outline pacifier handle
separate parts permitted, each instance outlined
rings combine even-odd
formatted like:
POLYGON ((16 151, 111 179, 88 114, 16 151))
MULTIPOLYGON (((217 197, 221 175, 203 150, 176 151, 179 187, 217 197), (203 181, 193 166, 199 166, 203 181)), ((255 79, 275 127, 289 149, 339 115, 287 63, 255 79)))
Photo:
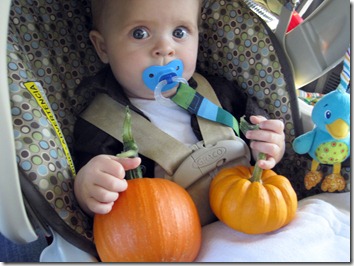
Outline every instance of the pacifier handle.
MULTIPOLYGON (((162 104, 166 106, 169 105, 176 105, 170 99, 163 96, 162 94, 162 90, 168 83, 167 79, 160 81, 157 85, 154 91, 154 94, 155 100, 162 104)), ((171 80, 174 83, 183 83, 188 84, 187 80, 181 77, 174 76, 171 80)))

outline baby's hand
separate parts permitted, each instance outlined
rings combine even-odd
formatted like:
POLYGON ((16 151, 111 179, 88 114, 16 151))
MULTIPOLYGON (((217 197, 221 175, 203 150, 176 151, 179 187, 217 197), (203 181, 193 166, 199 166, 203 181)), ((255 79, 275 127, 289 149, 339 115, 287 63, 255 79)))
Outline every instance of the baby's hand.
POLYGON ((98 155, 90 160, 86 165, 82 167, 75 178, 74 189, 76 197, 81 207, 87 214, 92 215, 96 213, 103 214, 110 212, 114 203, 119 197, 119 192, 125 191, 127 188, 127 182, 125 179, 125 171, 136 168, 141 162, 140 158, 119 158, 115 156, 107 155, 98 155))
POLYGON ((257 159, 259 152, 262 152, 266 154, 266 160, 259 160, 258 163, 259 167, 263 169, 271 169, 280 161, 284 154, 285 148, 285 143, 284 124, 281 120, 273 119, 268 120, 262 116, 251 116, 250 119, 251 123, 259 125, 259 130, 248 130, 245 137, 251 140, 250 146, 254 158, 257 159))

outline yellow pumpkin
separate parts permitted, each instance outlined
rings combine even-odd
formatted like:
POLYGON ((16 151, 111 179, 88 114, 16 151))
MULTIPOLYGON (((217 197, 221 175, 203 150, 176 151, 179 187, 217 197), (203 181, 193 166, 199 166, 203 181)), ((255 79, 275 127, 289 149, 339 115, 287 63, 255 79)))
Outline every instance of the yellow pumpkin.
POLYGON ((271 170, 258 170, 258 177, 253 177, 254 167, 237 166, 232 168, 225 168, 218 173, 211 183, 210 188, 210 201, 211 207, 215 215, 223 222, 230 227, 238 231, 249 234, 258 234, 270 232, 278 229, 289 223, 295 216, 297 208, 297 196, 289 181, 286 177, 277 174, 271 170))

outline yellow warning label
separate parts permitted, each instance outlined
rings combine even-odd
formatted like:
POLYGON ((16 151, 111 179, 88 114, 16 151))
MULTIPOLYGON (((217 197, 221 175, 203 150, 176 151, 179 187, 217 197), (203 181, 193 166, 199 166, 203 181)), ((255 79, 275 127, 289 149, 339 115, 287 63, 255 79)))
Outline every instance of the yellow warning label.
POLYGON ((74 177, 76 174, 74 165, 67 145, 64 137, 55 117, 51 109, 48 105, 46 100, 42 95, 41 91, 40 90, 37 86, 35 82, 28 82, 23 84, 25 85, 25 86, 35 99, 46 115, 47 118, 53 127, 61 143, 70 168, 74 177))

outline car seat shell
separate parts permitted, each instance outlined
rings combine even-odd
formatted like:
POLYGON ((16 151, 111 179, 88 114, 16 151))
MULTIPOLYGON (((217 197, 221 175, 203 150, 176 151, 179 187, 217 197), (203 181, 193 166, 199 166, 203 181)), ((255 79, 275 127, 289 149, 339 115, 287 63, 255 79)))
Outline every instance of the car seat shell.
MULTIPOLYGON (((31 13, 26 18, 32 20, 31 28, 35 30, 28 35, 24 26, 24 32, 20 32, 15 26, 11 29, 14 36, 14 40, 8 40, 7 48, 10 50, 10 55, 7 59, 5 52, 6 42, 6 33, 1 36, 1 47, 0 56, 1 62, 8 62, 8 58, 14 59, 11 49, 32 36, 31 34, 37 34, 38 39, 41 40, 40 45, 44 45, 44 52, 40 55, 36 49, 35 44, 25 46, 27 50, 22 50, 24 56, 18 61, 23 64, 27 74, 26 78, 34 82, 38 82, 38 87, 42 86, 44 91, 48 92, 48 103, 53 105, 57 115, 58 123, 62 128, 67 139, 69 146, 72 145, 71 139, 72 127, 75 113, 84 108, 85 101, 90 98, 90 95, 74 95, 74 90, 79 81, 85 76, 96 72, 99 67, 91 48, 80 38, 85 38, 84 34, 79 34, 74 42, 77 46, 67 44, 68 39, 60 38, 67 33, 64 31, 86 30, 83 28, 70 29, 74 24, 65 25, 65 20, 62 16, 57 20, 57 24, 51 22, 52 15, 45 14, 45 9, 38 7, 38 13, 31 17, 31 13), (36 69, 38 65, 43 66, 43 62, 48 62, 48 58, 57 60, 56 68, 56 72, 54 76, 51 68, 40 67, 36 69), (59 25, 62 32, 58 36, 51 32, 51 28, 59 25), (85 56, 79 52, 76 55, 74 49, 83 50, 87 48, 85 56), (73 68, 67 61, 73 62, 81 66, 78 68, 73 68), (54 85, 46 82, 51 78, 56 81, 54 85), (65 108, 65 103, 72 103, 71 109, 65 108), (97 69, 93 68, 96 64, 97 69), (24 40, 20 40, 23 36, 24 40), (70 52, 72 48, 73 53, 70 52)), ((0 99, 4 104, 0 104, 1 119, 4 119, 0 136, 3 141, 0 162, 1 169, 6 169, 6 174, 0 177, 0 187, 4 192, 0 191, 1 195, 0 212, 1 218, 13 214, 9 219, 1 219, 0 224, 0 231, 4 233, 6 237, 20 243, 25 243, 33 241, 37 239, 36 233, 28 217, 24 205, 25 200, 21 191, 20 182, 15 178, 9 182, 9 177, 17 177, 21 174, 17 169, 17 165, 13 158, 16 158, 16 152, 14 148, 14 134, 12 130, 11 107, 8 100, 11 98, 8 93, 9 82, 5 82, 11 80, 12 73, 6 75, 8 67, 5 64, 0 67, 5 68, 1 73, 3 77, 0 81, 2 84, 1 88, 7 88, 1 90, 0 99)), ((226 53, 222 56, 220 50, 206 47, 201 52, 199 56, 199 62, 202 66, 203 70, 218 75, 222 75, 227 78, 231 79, 235 78, 234 74, 241 68, 235 68, 231 71, 228 70, 223 72, 228 65, 227 59, 233 53, 226 53), (209 60, 210 52, 212 51, 213 59, 209 60)), ((276 97, 275 102, 281 106, 272 113, 273 117, 281 117, 287 115, 289 122, 287 129, 287 139, 288 145, 295 135, 291 111, 295 113, 295 120, 301 120, 296 115, 297 110, 296 103, 283 102, 294 97, 289 97, 285 88, 283 97, 281 98, 282 102, 276 97), (295 106, 293 110, 291 106, 295 106), (282 114, 281 110, 285 110, 282 114)), ((269 102, 262 93, 262 88, 249 86, 249 84, 254 84, 250 73, 246 73, 249 79, 241 75, 246 72, 243 71, 238 80, 252 97, 256 98, 262 107, 272 109, 276 105, 268 104, 269 102)), ((84 22, 79 18, 75 18, 76 13, 70 10, 70 5, 64 2, 62 6, 55 4, 57 1, 49 7, 53 10, 60 7, 63 13, 67 13, 69 19, 76 21, 78 25, 84 22)), ((231 33, 227 33, 220 30, 214 35, 210 35, 221 40, 218 45, 226 39, 230 38, 231 33)), ((10 0, 2 0, 0 6, 5 10, 10 10, 10 0)), ((244 24, 259 21, 257 17, 251 14, 248 18, 250 21, 243 20, 244 24)), ((65 176, 70 180, 74 178, 70 174, 66 164, 63 163, 66 172, 65 176)), ((86 0, 69 2, 75 5, 79 5, 84 2, 83 7, 86 8, 86 0)), ((51 137, 61 150, 61 147, 54 133, 51 137)), ((21 16, 17 17, 12 13, 19 23, 19 27, 27 22, 21 22, 21 16)), ((3 16, 1 26, 7 25, 7 17, 3 16)), ((32 2, 44 4, 52 1, 45 1, 40 0, 32 2)), ((24 89, 23 83, 19 82, 16 88, 24 89)), ((28 3, 33 1, 12 1, 18 3, 28 3)), ((264 82, 266 83, 272 78, 266 76, 264 82)), ((282 88, 272 94, 283 93, 282 88)), ((264 32, 262 28, 258 34, 262 37, 264 32)), ((284 164, 289 164, 292 154, 287 160, 284 164)), ((290 167, 303 167, 303 165, 298 165, 294 164, 290 167)), ((62 160, 66 157, 62 155, 58 161, 62 160)), ((274 46, 267 50, 274 51, 274 46)), ((39 110, 31 98, 30 100, 34 105, 39 110)), ((41 112, 41 118, 45 120, 44 116, 41 112)), ((234 1, 236 6, 240 1, 234 1)), ((12 10, 18 10, 20 13, 20 7, 12 10)), ((232 58, 235 63, 238 58, 232 58)), ((13 73, 19 73, 17 68, 13 73)), ((205 1, 212 3, 217 1, 205 1)), ((34 8, 31 12, 37 12, 34 8)), ((86 14, 82 14, 84 20, 86 14)), ((262 51, 267 53, 266 48, 262 51)), ((36 188, 37 183, 32 186, 36 188)), ((292 81, 287 80, 291 85, 292 81)), ((50 130, 50 125, 46 125, 50 130)), ((277 71, 281 72, 280 67, 277 71)), ((294 169, 290 168, 289 172, 294 169)), ((75 11, 77 7, 74 6, 75 11)), ((204 43, 207 44, 208 40, 204 43)))
MULTIPOLYGON (((20 182, 18 178, 18 171, 16 163, 13 159, 16 155, 14 144, 15 143, 12 128, 12 121, 10 109, 9 92, 6 88, 8 87, 7 79, 6 52, 6 34, 1 34, 0 37, 0 80, 1 84, 0 97, 1 102, 0 107, 1 118, 0 123, 1 123, 0 138, 2 140, 0 158, 0 169, 2 169, 2 173, 0 176, 0 193, 1 197, 0 212, 0 217, 6 217, 6 219, 0 219, 0 232, 6 237, 16 243, 22 244, 34 241, 38 238, 27 216, 21 191, 20 182)), ((8 16, 0 16, 0 32, 7 32, 8 16)), ((0 4, 0 8, 5 14, 9 13, 11 1, 9 0, 3 0, 0 4)))

